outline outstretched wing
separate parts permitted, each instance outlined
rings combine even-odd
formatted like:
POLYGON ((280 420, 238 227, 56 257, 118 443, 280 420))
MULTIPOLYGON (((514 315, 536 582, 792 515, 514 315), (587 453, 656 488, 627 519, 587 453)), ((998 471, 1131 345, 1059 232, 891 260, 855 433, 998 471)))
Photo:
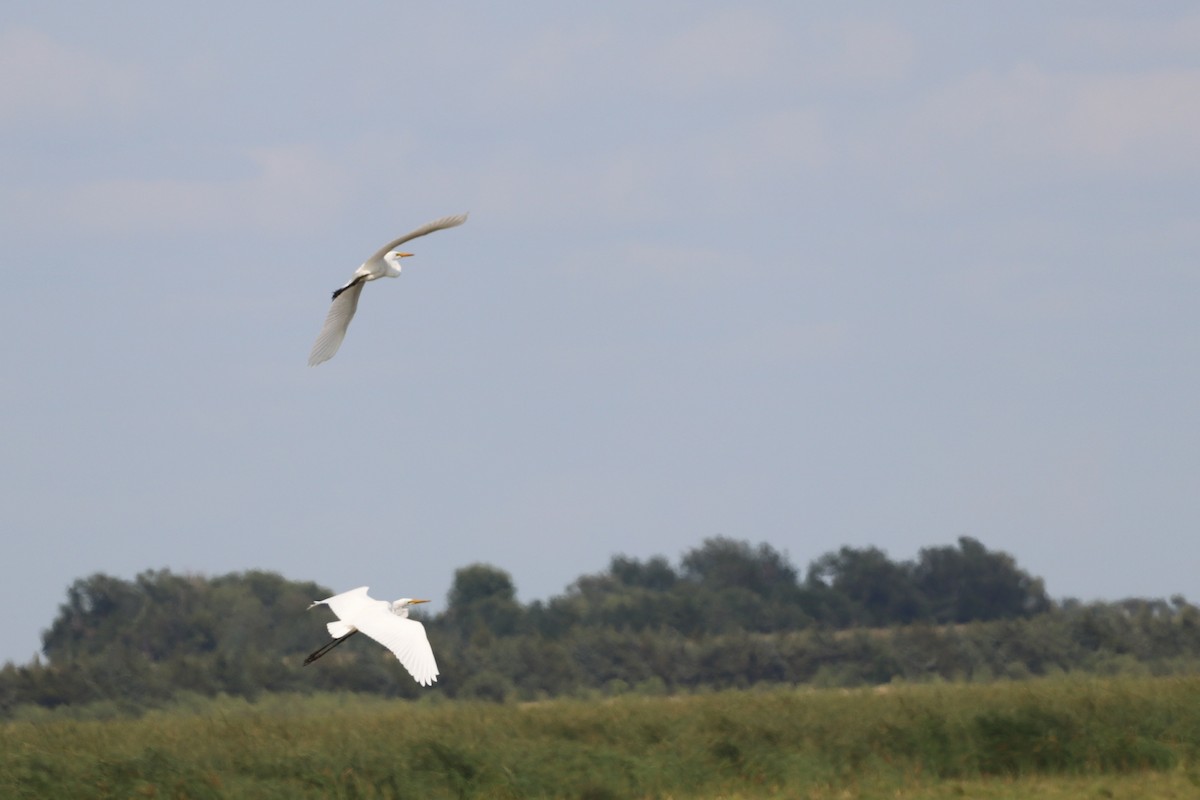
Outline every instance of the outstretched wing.
POLYGON ((427 686, 432 684, 439 674, 437 665, 423 625, 415 620, 399 617, 383 606, 379 605, 363 610, 354 621, 354 625, 358 630, 387 647, 420 685, 427 686))
POLYGON ((356 311, 359 299, 365 282, 360 281, 341 292, 333 301, 323 326, 312 348, 308 362, 308 366, 315 366, 328 360, 337 352, 345 336, 349 325, 356 311))
POLYGON ((314 605, 323 604, 327 605, 339 619, 345 620, 355 616, 370 605, 381 602, 368 596, 369 587, 363 586, 333 596, 324 600, 316 601, 314 605))
POLYGON ((366 263, 370 263, 380 260, 388 253, 404 243, 436 231, 460 225, 467 220, 468 214, 444 217, 429 223, 389 243, 381 248, 368 259, 366 263))

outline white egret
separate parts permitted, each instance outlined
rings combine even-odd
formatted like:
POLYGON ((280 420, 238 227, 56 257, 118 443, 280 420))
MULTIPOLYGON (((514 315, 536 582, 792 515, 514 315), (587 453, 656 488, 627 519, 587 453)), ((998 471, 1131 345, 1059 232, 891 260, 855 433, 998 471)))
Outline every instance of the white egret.
POLYGON ((367 593, 369 588, 364 586, 312 603, 309 609, 321 604, 329 606, 339 619, 327 624, 328 631, 334 639, 307 657, 304 664, 311 663, 354 634, 361 631, 390 650, 418 683, 424 686, 432 685, 439 673, 437 665, 423 625, 419 622, 408 618, 409 607, 428 600, 404 598, 391 602, 373 599, 367 593))
POLYGON ((398 277, 401 272, 401 259, 414 254, 395 251, 401 244, 439 230, 460 225, 467 220, 467 214, 441 218, 429 223, 385 245, 358 267, 348 282, 333 292, 333 302, 310 354, 308 365, 315 366, 332 358, 339 348, 356 310, 360 294, 365 283, 383 277, 398 277))

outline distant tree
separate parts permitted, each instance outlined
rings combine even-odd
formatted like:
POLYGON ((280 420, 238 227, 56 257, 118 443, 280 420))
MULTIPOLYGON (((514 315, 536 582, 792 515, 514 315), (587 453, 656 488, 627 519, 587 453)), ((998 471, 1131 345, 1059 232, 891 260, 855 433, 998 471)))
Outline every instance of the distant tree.
POLYGON ((631 581, 627 584, 609 572, 580 576, 569 586, 564 594, 551 599, 543 606, 537 606, 531 616, 531 620, 536 620, 536 629, 549 636, 563 637, 579 626, 611 628, 617 630, 637 630, 671 623, 674 592, 648 589, 640 585, 640 563, 614 558, 616 569, 631 581))
POLYGON ((438 619, 464 636, 480 634, 488 636, 503 636, 515 633, 522 621, 523 609, 517 601, 515 587, 509 574, 501 569, 485 564, 474 564, 457 570, 449 594, 447 612, 438 619))
MULTIPOLYGON (((778 550, 721 537, 685 553, 677 570, 664 558, 613 557, 606 571, 580 577, 560 595, 522 607, 508 572, 479 563, 457 570, 445 612, 425 620, 443 674, 434 691, 446 696, 509 700, 563 695, 749 686, 763 682, 845 686, 894 680, 954 679, 1019 678, 1062 671, 1180 673, 1200 665, 1200 611, 1179 595, 1167 600, 1131 599, 1113 603, 1049 602, 1040 581, 1018 568, 1013 559, 964 536, 956 546, 925 548, 915 561, 894 562, 879 548, 843 548, 811 562, 803 584, 778 550)), ((304 655, 325 639, 328 612, 305 612, 310 601, 333 593, 317 584, 292 582, 274 573, 254 571, 211 578, 151 570, 128 581, 100 574, 76 581, 43 638, 46 661, 0 668, 0 715, 28 702, 50 707, 102 700, 126 711, 160 703, 180 691, 253 697, 267 691, 339 690, 408 697, 429 694, 414 684, 390 654, 358 637, 321 660, 319 669, 300 667, 304 655)))
POLYGON ((959 623, 1021 617, 1042 613, 1050 608, 1050 601, 1040 580, 1019 569, 1011 556, 1005 553, 987 550, 981 543, 971 537, 959 537, 958 547, 936 547, 921 549, 913 574, 916 587, 925 597, 935 621, 946 623, 959 623))
POLYGON ((791 595, 796 586, 797 572, 784 556, 769 545, 764 543, 755 548, 748 543, 723 537, 707 538, 701 546, 690 551, 683 556, 681 563, 683 577, 711 589, 741 588, 765 597, 772 596, 791 595))
POLYGON ((54 664, 106 650, 125 631, 130 621, 136 618, 145 600, 135 587, 128 582, 102 574, 96 574, 84 579, 78 579, 67 589, 67 602, 60 606, 58 615, 43 636, 43 652, 54 664))
POLYGON ((620 555, 612 558, 609 568, 610 575, 625 586, 636 587, 658 591, 669 591, 678 580, 678 576, 665 557, 656 556, 644 562, 639 560, 620 555))
POLYGON ((619 630, 672 630, 690 636, 743 630, 761 632, 802 628, 811 622, 801 603, 795 570, 780 553, 767 545, 754 546, 718 536, 684 555, 680 572, 676 574, 664 557, 656 557, 644 562, 624 556, 613 557, 607 572, 582 576, 569 586, 567 593, 536 609, 532 616, 539 630, 551 635, 564 635, 571 625, 603 626, 619 630))
POLYGON ((822 556, 810 565, 806 581, 810 589, 819 596, 838 595, 842 602, 827 602, 830 612, 843 615, 837 622, 841 625, 879 626, 910 623, 927 617, 928 611, 924 596, 915 584, 909 567, 890 560, 882 550, 873 547, 862 549, 842 547, 839 551, 822 556))
MULTIPOLYGON (((317 619, 303 612, 312 599, 329 595, 329 590, 312 583, 296 583, 273 573, 254 571, 210 578, 151 569, 128 581, 100 574, 73 582, 55 620, 43 635, 43 650, 55 674, 68 674, 81 686, 72 700, 107 698, 139 703, 161 700, 182 689, 208 694, 219 692, 249 696, 259 691, 299 688, 318 677, 316 673, 300 673, 280 658, 292 654, 297 668, 300 656, 326 635, 317 619)), ((47 686, 58 685, 54 680, 45 680, 47 686)))
POLYGON ((485 564, 475 564, 456 570, 452 587, 448 598, 450 608, 467 608, 486 601, 511 602, 515 600, 516 590, 510 575, 504 570, 485 564))

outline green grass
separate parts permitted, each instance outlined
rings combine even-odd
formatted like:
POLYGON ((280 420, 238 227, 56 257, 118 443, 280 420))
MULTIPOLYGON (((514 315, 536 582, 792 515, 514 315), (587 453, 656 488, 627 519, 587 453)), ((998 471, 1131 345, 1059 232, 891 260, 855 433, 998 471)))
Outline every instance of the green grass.
POLYGON ((238 700, 195 701, 135 719, 115 717, 113 708, 90 710, 109 719, 71 719, 89 712, 30 712, 0 727, 0 796, 6 797, 517 798, 695 798, 1188 797, 1200 794, 1200 678, 1062 679, 1040 681, 883 687, 876 690, 784 690, 729 692, 658 698, 628 696, 598 701, 562 700, 516 705, 382 701, 351 695, 265 697, 255 705, 238 700))

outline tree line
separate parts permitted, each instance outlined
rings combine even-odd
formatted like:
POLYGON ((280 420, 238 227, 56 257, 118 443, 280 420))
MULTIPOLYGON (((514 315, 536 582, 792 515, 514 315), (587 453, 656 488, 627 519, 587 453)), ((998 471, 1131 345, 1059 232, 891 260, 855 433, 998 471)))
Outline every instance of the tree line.
MULTIPOLYGON (((1200 610, 1180 598, 1087 604, 1049 599, 1042 581, 1020 568, 1012 557, 964 536, 953 546, 925 548, 911 561, 894 561, 878 548, 842 548, 812 561, 803 575, 774 547, 723 538, 708 539, 673 565, 665 558, 613 557, 604 571, 579 577, 558 597, 521 604, 509 573, 480 563, 457 569, 444 612, 422 618, 443 673, 434 692, 450 697, 502 700, 634 691, 656 693, 773 684, 860 685, 897 680, 1018 678, 1066 671, 1172 673, 1200 668, 1200 610)), ((106 700, 130 711, 167 702, 184 692, 254 697, 263 692, 340 690, 416 698, 421 692, 388 653, 370 641, 351 641, 311 667, 301 668, 304 656, 325 640, 324 618, 305 611, 312 600, 334 594, 326 587, 258 570, 209 578, 157 569, 128 581, 101 574, 76 580, 43 638, 43 660, 0 668, 0 714, 26 703, 49 707, 106 700)))

